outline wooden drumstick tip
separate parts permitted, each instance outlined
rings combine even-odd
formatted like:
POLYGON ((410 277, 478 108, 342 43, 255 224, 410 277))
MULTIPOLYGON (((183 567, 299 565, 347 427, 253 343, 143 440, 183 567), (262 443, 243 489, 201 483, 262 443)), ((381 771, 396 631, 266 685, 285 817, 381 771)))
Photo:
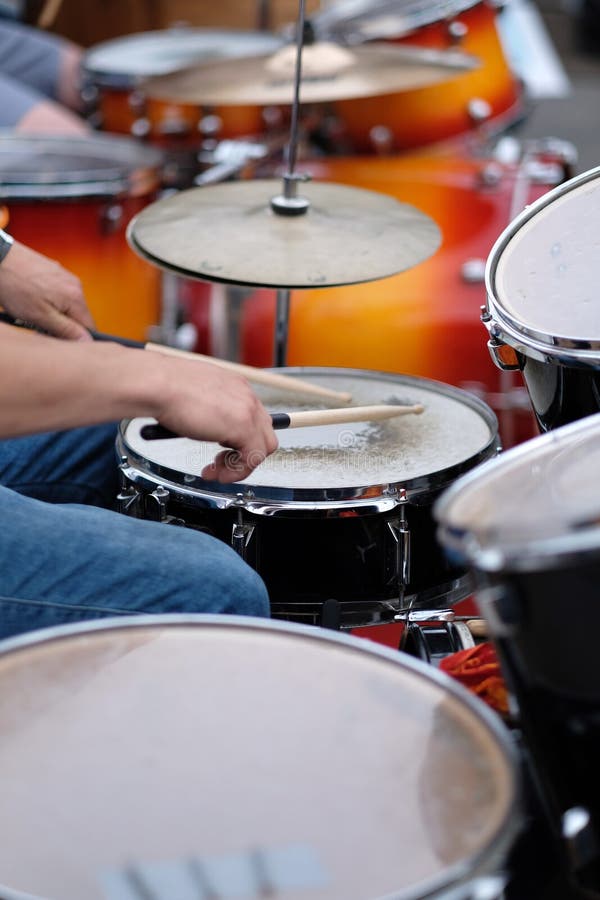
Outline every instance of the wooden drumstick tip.
POLYGON ((482 618, 473 619, 467 620, 466 624, 473 637, 478 638, 487 638, 489 634, 486 621, 482 618))

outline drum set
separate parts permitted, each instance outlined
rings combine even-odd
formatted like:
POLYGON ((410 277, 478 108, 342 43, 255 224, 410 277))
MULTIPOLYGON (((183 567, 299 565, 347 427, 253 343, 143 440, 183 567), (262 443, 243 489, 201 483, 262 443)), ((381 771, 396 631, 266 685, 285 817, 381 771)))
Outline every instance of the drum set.
POLYGON ((148 417, 121 422, 116 448, 121 468, 120 512, 172 526, 206 530, 232 546, 263 577, 270 594, 273 621, 166 617, 70 628, 6 643, 0 657, 0 704, 22 695, 34 699, 9 720, 0 778, 11 838, 1 842, 2 897, 119 900, 207 897, 436 898, 600 897, 600 802, 593 772, 599 741, 600 701, 592 629, 600 540, 600 495, 592 474, 600 436, 600 336, 594 298, 600 168, 575 176, 573 148, 557 139, 520 144, 507 132, 525 112, 525 98, 501 50, 492 6, 471 0, 329 3, 307 21, 302 0, 294 35, 183 28, 119 38, 88 50, 86 91, 102 135, 77 142, 0 140, 0 170, 11 226, 24 206, 66 204, 79 218, 93 200, 103 254, 113 239, 153 287, 126 285, 118 324, 92 310, 105 329, 143 343, 158 334, 168 352, 213 355, 256 381, 256 392, 274 416, 319 409, 418 404, 424 414, 281 430, 279 449, 244 480, 226 486, 200 476, 217 447, 168 433, 148 438, 148 417), (510 701, 505 721, 439 670, 440 657, 475 646, 474 616, 497 652, 510 701), (37 834, 39 798, 58 818, 52 833, 37 834), (91 826, 93 837, 66 867, 57 863, 91 826), (128 322, 132 295, 151 299, 152 309, 128 322), (116 812, 110 832, 99 827, 107 805, 116 812), (44 746, 65 746, 57 760, 43 759, 44 746), (109 770, 109 790, 94 777, 98 767, 109 770), (66 781, 73 785, 72 802, 59 802, 66 781), (21 850, 35 845, 36 865, 21 850))

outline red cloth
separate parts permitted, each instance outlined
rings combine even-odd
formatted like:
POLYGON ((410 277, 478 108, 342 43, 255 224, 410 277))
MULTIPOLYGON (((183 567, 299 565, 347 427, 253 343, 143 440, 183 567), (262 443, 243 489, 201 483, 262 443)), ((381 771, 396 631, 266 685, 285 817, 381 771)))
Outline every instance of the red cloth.
POLYGON ((496 711, 502 715, 507 715, 509 710, 508 703, 508 692, 503 678, 495 649, 490 642, 485 642, 468 649, 459 651, 444 658, 440 664, 440 668, 478 696, 496 711))

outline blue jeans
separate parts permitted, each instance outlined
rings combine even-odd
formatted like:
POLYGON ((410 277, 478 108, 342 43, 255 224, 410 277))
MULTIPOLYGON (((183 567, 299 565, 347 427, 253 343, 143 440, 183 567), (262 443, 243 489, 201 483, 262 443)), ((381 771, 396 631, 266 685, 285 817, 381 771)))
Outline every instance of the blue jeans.
POLYGON ((269 617, 268 594, 261 578, 224 542, 198 531, 129 517, 113 510, 118 487, 115 445, 116 425, 108 425, 0 441, 0 638, 44 627, 115 615, 178 613, 221 613, 269 617))

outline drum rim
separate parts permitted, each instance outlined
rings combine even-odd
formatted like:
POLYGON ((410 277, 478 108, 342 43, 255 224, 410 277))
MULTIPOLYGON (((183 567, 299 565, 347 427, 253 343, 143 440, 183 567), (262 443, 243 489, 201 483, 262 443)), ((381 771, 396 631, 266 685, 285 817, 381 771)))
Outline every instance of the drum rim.
POLYGON ((398 504, 418 498, 423 499, 440 491, 456 478, 498 453, 500 443, 497 417, 491 408, 476 396, 456 386, 418 376, 411 376, 373 370, 337 367, 294 366, 270 370, 298 376, 335 374, 344 377, 361 376, 369 380, 388 380, 392 383, 419 386, 458 401, 476 412, 489 428, 490 438, 476 453, 454 464, 427 474, 401 481, 364 484, 333 488, 289 488, 237 483, 228 485, 209 481, 172 469, 165 465, 150 462, 129 446, 126 440, 127 426, 135 419, 125 419, 120 422, 116 447, 125 470, 129 466, 143 477, 159 477, 166 488, 171 486, 182 495, 205 499, 205 505, 222 508, 235 505, 260 515, 275 515, 293 511, 328 512, 359 507, 366 513, 394 509, 398 504))
POLYGON ((433 503, 432 516, 438 522, 437 535, 443 546, 462 555, 464 560, 481 572, 498 572, 505 571, 534 572, 542 565, 545 569, 557 569, 572 563, 580 562, 582 557, 600 556, 600 530, 592 525, 563 534, 534 538, 528 541, 521 537, 518 543, 480 541, 474 531, 467 525, 452 523, 452 509, 455 499, 463 497, 466 491, 475 486, 489 475, 493 476, 507 466, 528 456, 534 449, 558 444, 561 439, 568 442, 572 434, 576 437, 583 431, 600 429, 600 413, 596 413, 530 439, 509 449, 458 479, 433 503))
POLYGON ((120 194, 132 196, 149 193, 160 185, 165 155, 157 148, 142 144, 128 137, 104 134, 77 136, 16 134, 12 131, 0 129, 0 181, 2 185, 2 195, 7 202, 34 199, 67 199, 75 197, 113 197, 120 194), (70 154, 79 154, 82 159, 104 154, 108 165, 102 169, 95 168, 73 170, 57 173, 53 181, 43 172, 31 172, 26 182, 24 173, 19 173, 10 180, 10 175, 2 170, 2 154, 5 149, 18 154, 19 148, 36 149, 43 154, 44 146, 49 153, 65 150, 70 154), (119 162, 119 154, 123 155, 123 161, 119 162))
POLYGON ((486 262, 485 277, 487 300, 487 326, 493 340, 507 343, 520 353, 540 361, 558 365, 562 363, 577 367, 600 368, 600 339, 574 338, 550 334, 528 326, 506 309, 497 289, 496 277, 500 259, 510 243, 518 234, 523 226, 556 201, 600 177, 600 165, 568 180, 550 190, 526 207, 504 230, 493 245, 486 262))
MULTIPOLYGON (((171 74, 179 69, 201 62, 200 58, 194 61, 190 57, 177 64, 174 60, 172 66, 155 68, 143 74, 112 68, 94 63, 94 56, 121 48, 132 50, 139 46, 143 48, 145 43, 162 42, 165 46, 176 42, 178 36, 193 37, 224 37, 247 41, 249 36, 260 37, 264 45, 260 52, 247 48, 244 56, 261 54, 267 52, 267 44, 272 36, 273 51, 283 44, 283 39, 274 34, 254 30, 215 28, 206 28, 190 26, 178 26, 170 28, 150 30, 117 37, 100 42, 88 48, 83 54, 82 67, 84 78, 99 87, 118 89, 134 88, 150 76, 171 74)), ((218 59, 230 58, 229 54, 206 55, 206 63, 218 59)))
POLYGON ((517 749, 500 717, 460 683, 432 665, 414 657, 365 639, 308 625, 248 616, 217 614, 172 614, 118 616, 45 628, 0 641, 0 664, 8 656, 75 637, 123 630, 197 627, 216 630, 227 628, 250 632, 264 632, 283 633, 326 646, 334 644, 361 655, 368 654, 385 663, 408 670, 411 676, 440 688, 443 693, 450 696, 487 732, 504 763, 504 780, 508 788, 504 804, 505 808, 496 831, 479 851, 449 866, 437 876, 426 879, 397 893, 387 894, 379 900, 418 900, 450 887, 457 888, 479 877, 497 876, 497 866, 506 858, 523 824, 520 805, 522 791, 520 767, 517 749))

